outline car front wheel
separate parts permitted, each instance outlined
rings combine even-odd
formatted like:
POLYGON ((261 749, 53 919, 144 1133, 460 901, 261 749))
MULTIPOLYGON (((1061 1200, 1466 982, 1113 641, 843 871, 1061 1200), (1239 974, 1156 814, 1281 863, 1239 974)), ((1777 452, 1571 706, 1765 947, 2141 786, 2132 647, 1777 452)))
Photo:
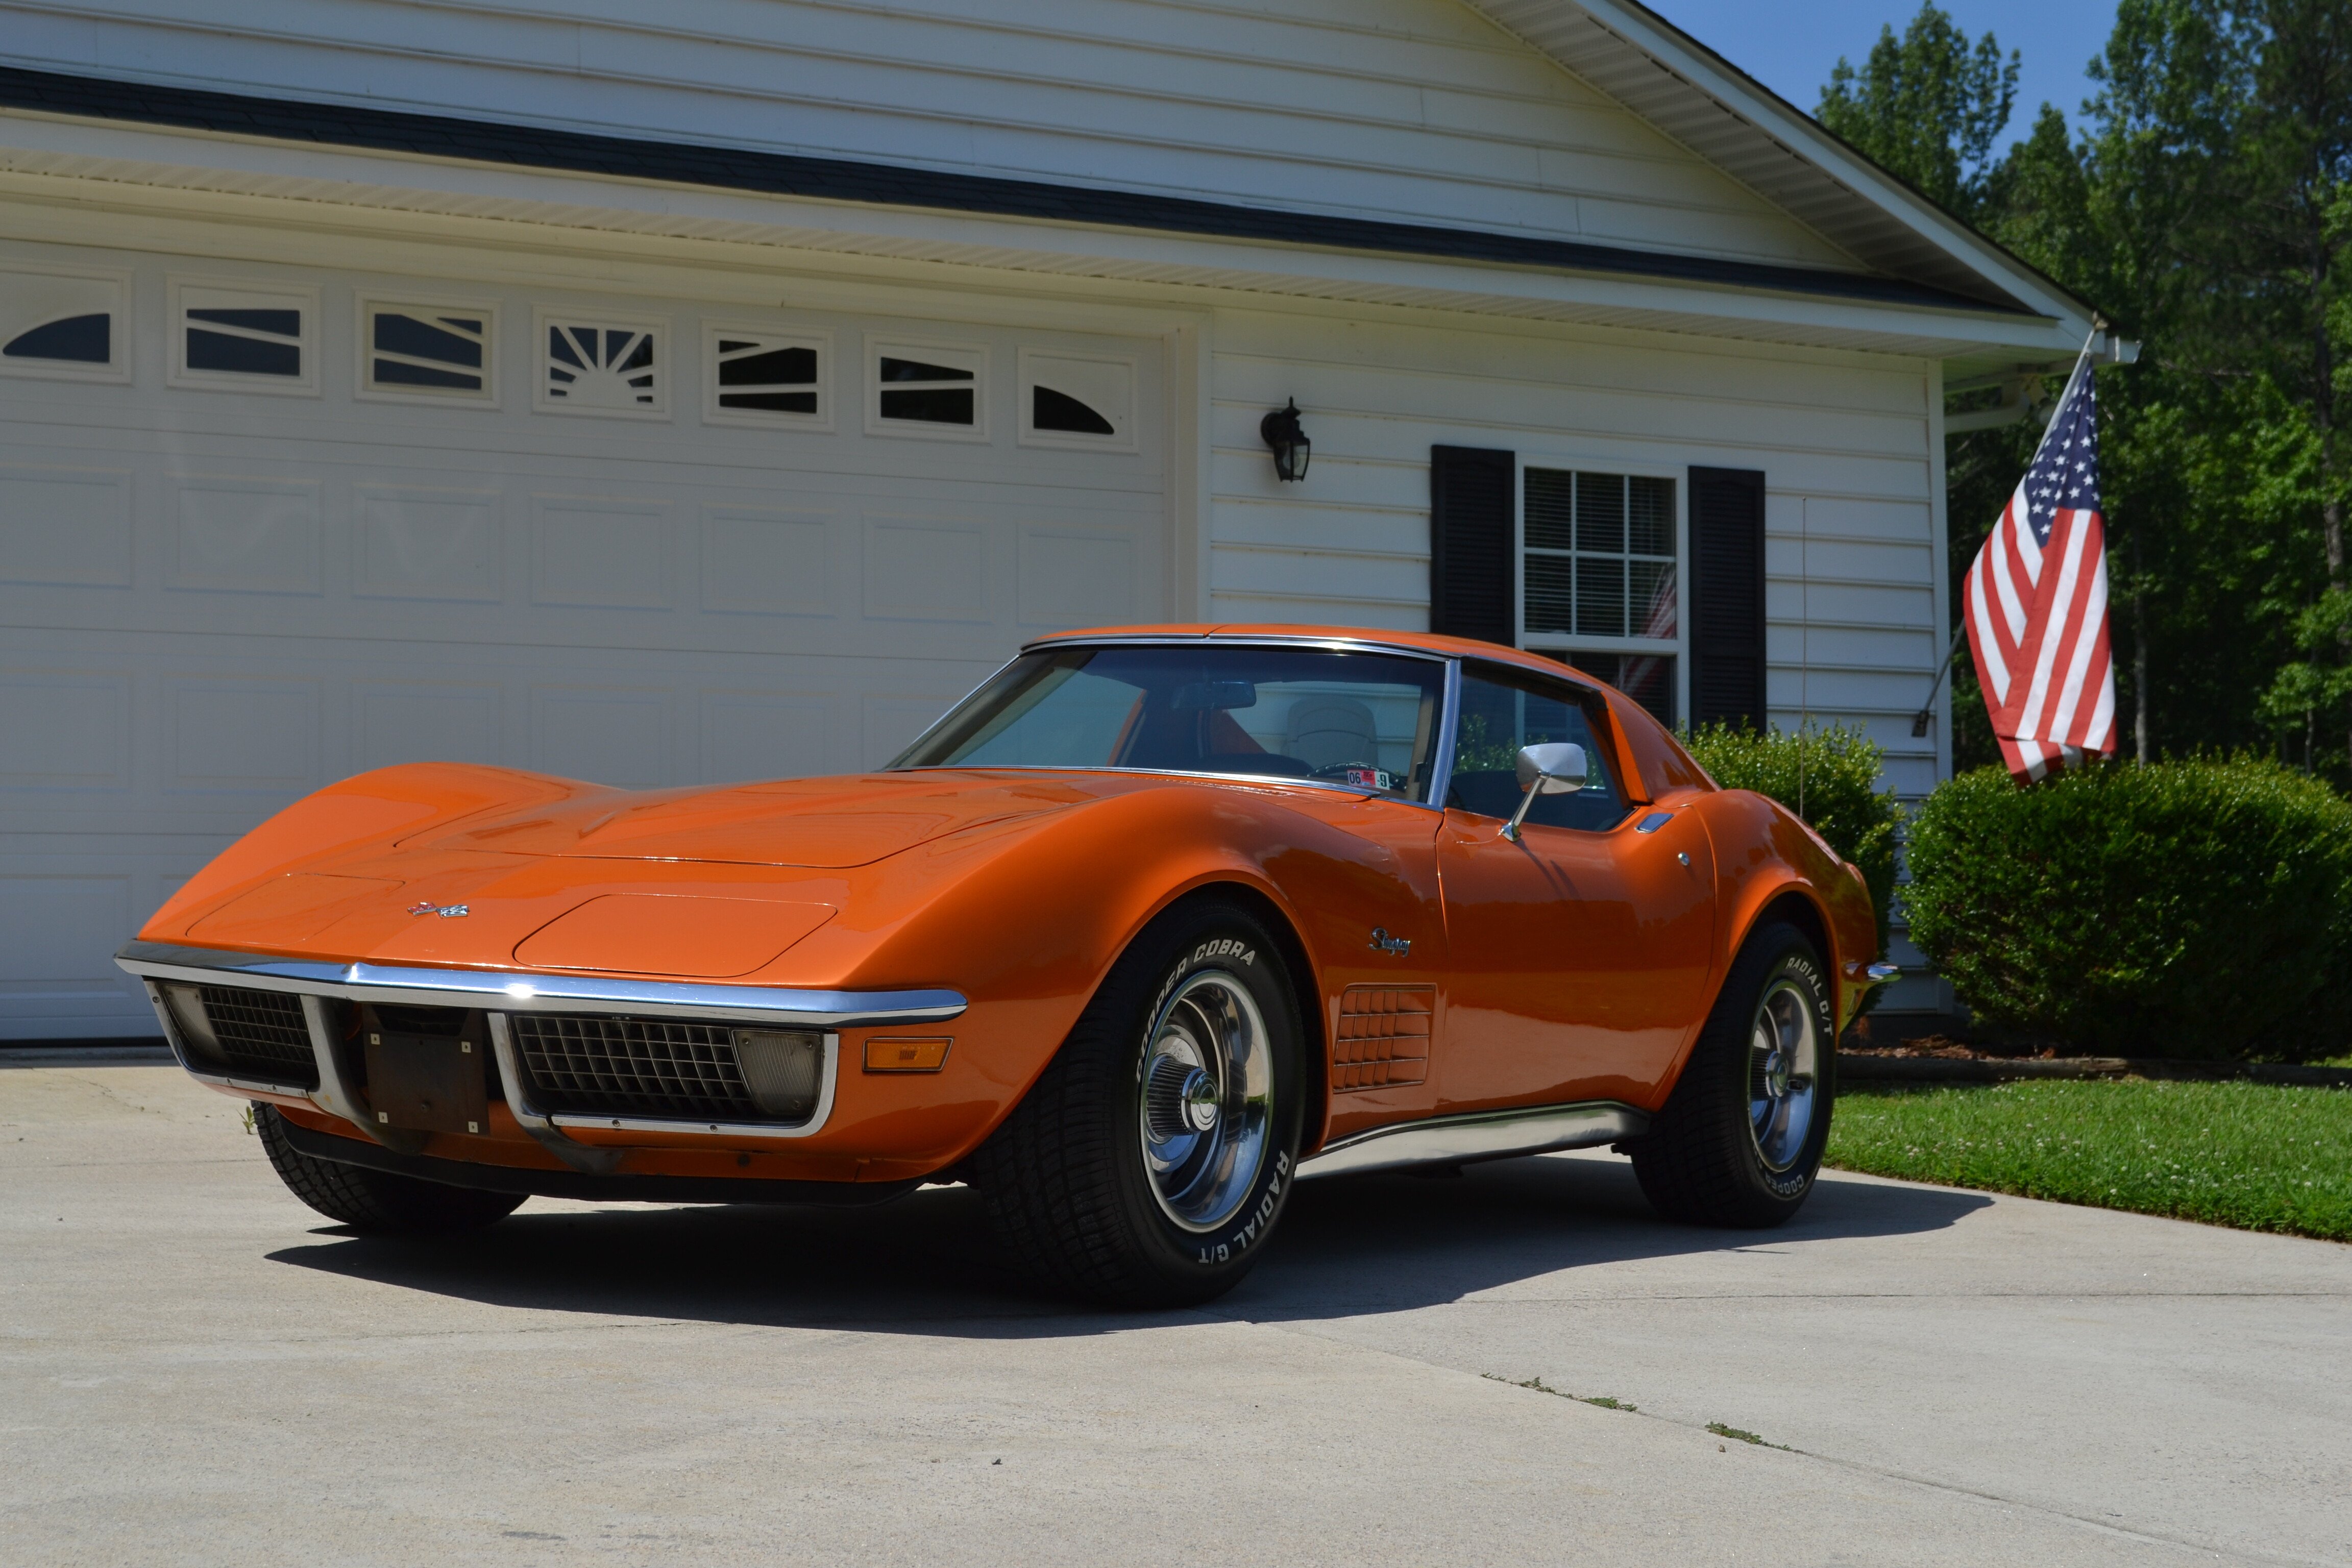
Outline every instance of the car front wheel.
POLYGON ((1147 929, 1115 965, 1051 1065, 971 1162, 971 1172, 1000 1235, 1036 1274, 1059 1289, 1118 1306, 1160 1307, 1196 1304, 1228 1291, 1255 1262, 1286 1201, 1298 1145, 1302 1105, 1299 1013, 1285 962, 1263 922, 1237 906, 1207 900, 1174 908, 1147 929))
POLYGON ((273 1168, 294 1195, 319 1213, 362 1232, 380 1234, 433 1234, 475 1230, 507 1216, 524 1200, 520 1195, 463 1188, 318 1158, 296 1149, 285 1133, 286 1122, 275 1107, 257 1101, 253 1106, 255 1130, 273 1168))
POLYGON ((1776 921, 1759 930, 1742 949, 1667 1103, 1647 1133, 1629 1144, 1637 1178, 1652 1205, 1672 1219, 1706 1226, 1758 1228, 1783 1224, 1802 1205, 1813 1184, 1827 1141, 1834 1095, 1834 1026, 1827 971, 1813 943, 1795 927, 1776 921))

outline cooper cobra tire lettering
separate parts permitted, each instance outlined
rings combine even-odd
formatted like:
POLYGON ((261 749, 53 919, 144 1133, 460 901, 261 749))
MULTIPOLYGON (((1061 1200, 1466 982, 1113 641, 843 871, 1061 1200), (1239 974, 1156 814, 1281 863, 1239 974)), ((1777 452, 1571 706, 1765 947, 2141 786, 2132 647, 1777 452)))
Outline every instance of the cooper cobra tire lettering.
POLYGON ((1057 1056, 968 1167, 1001 1239, 1048 1280, 1074 1293, 1116 1305, 1165 1307, 1204 1302, 1230 1289, 1254 1264, 1280 1222, 1304 1126, 1305 1025, 1289 967, 1278 952, 1263 963, 1275 934, 1234 889, 1186 898, 1154 920, 1113 966, 1057 1056), (1227 1116, 1247 1163, 1202 1165, 1200 1182, 1160 1131, 1151 1095, 1169 1092, 1153 1064, 1164 1057, 1189 1059, 1168 1040, 1192 1042, 1192 1067, 1210 1068, 1221 1108, 1202 1130, 1222 1140, 1227 1116), (1169 1035, 1169 1017, 1186 1009, 1181 1034, 1169 1035))

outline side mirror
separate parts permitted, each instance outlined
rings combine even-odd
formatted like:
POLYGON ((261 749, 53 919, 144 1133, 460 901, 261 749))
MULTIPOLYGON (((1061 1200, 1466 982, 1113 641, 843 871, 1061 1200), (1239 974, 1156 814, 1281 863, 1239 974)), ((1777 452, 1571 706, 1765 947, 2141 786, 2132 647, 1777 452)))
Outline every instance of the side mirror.
POLYGON ((1589 765, 1583 747, 1576 743, 1558 742, 1523 747, 1516 756, 1516 773, 1523 797, 1502 837, 1515 842, 1520 838, 1520 828, 1526 816, 1539 795, 1577 793, 1585 787, 1589 777, 1589 765))

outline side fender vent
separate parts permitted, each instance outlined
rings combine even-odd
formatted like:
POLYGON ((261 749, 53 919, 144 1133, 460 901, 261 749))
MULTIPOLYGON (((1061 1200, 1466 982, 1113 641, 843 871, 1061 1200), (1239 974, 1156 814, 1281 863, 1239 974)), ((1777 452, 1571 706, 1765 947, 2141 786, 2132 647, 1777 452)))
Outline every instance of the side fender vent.
POLYGON ((1359 1090, 1423 1083, 1426 1079, 1435 998, 1434 987, 1427 985, 1357 985, 1344 990, 1332 1047, 1331 1089, 1336 1091, 1359 1090))

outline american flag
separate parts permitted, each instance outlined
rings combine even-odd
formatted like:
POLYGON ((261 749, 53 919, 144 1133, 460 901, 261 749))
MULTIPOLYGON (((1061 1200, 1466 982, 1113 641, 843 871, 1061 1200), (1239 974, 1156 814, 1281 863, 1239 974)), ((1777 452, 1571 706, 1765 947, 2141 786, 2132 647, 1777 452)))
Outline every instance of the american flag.
POLYGON ((2021 782, 2038 781, 2054 766, 2077 766, 2089 753, 2113 753, 2115 699, 2107 620, 2107 584, 2098 474, 2095 394, 2087 353, 2078 362, 2026 474, 1975 558, 1965 583, 1966 627, 1984 697, 2007 764, 2021 782))

